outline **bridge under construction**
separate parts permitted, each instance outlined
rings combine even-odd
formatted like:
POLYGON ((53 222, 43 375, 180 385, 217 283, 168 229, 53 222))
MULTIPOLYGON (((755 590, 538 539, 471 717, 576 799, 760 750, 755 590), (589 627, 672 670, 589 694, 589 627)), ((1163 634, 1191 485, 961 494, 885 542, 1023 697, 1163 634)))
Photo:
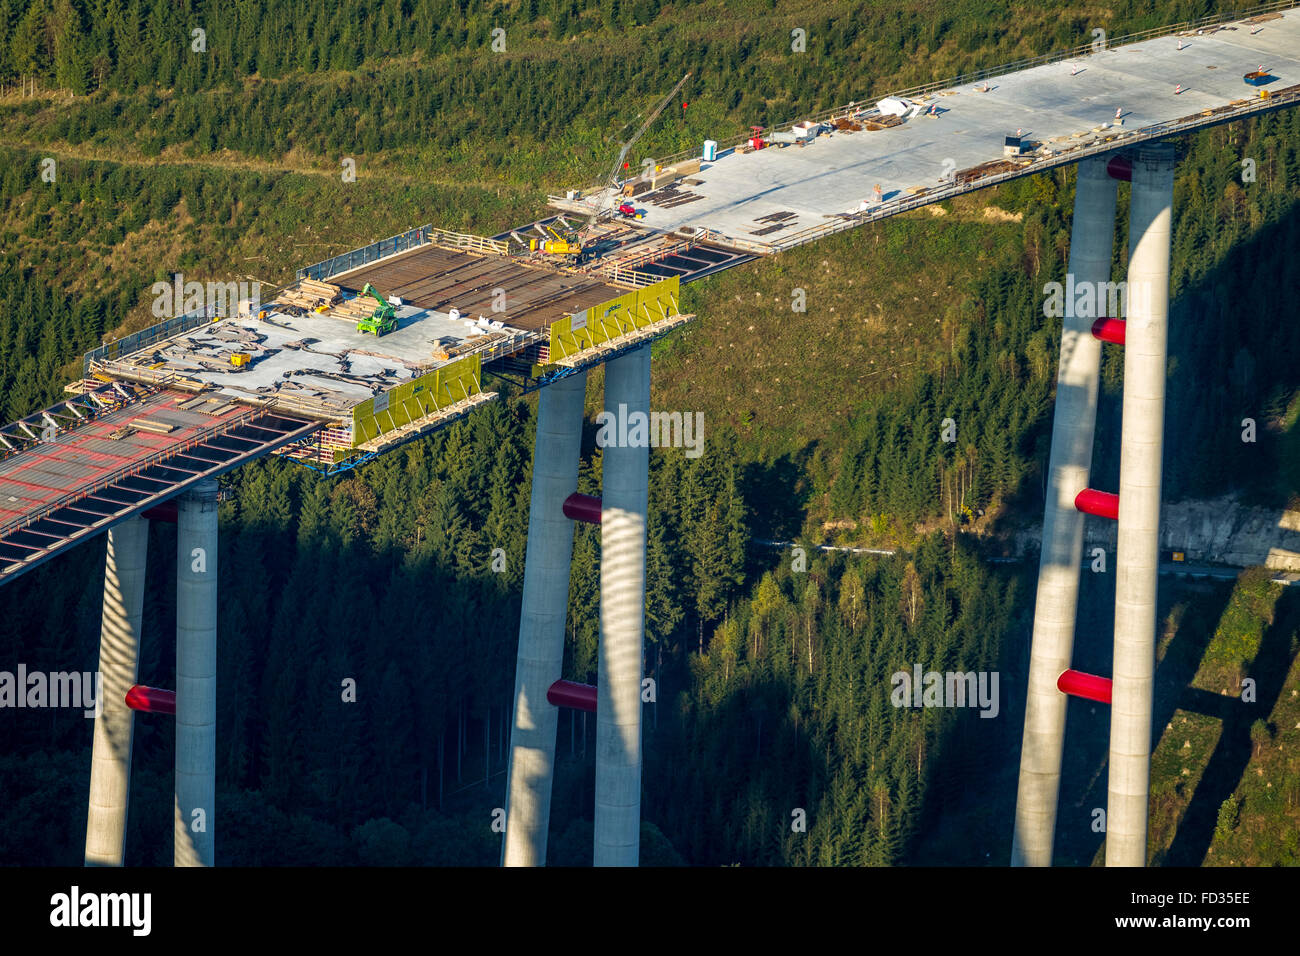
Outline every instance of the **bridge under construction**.
POLYGON ((424 226, 301 269, 286 286, 223 310, 203 307, 92 350, 66 400, 0 430, 0 585, 103 531, 108 531, 101 651, 106 703, 95 728, 86 863, 122 864, 134 709, 172 712, 176 725, 176 863, 213 864, 218 475, 264 454, 285 455, 327 474, 336 473, 464 417, 497 397, 491 379, 540 391, 502 860, 507 865, 544 864, 559 705, 596 711, 595 863, 634 866, 638 860, 648 447, 607 447, 599 499, 576 494, 587 369, 605 365, 605 409, 649 413, 650 343, 696 318, 679 309, 680 286, 753 259, 998 183, 1067 165, 1079 165, 1068 271, 1077 283, 1110 283, 1118 180, 1131 182, 1128 283, 1149 293, 1134 299, 1127 317, 1067 313, 1062 342, 1013 850, 1015 864, 1051 864, 1068 694, 1112 704, 1107 864, 1145 864, 1170 246, 1175 136, 1300 103, 1300 10, 1274 3, 1243 19, 1216 18, 1088 46, 861 102, 647 164, 623 181, 554 195, 548 215, 490 238, 424 226), (1114 676, 1079 675, 1070 668, 1085 513, 1119 522, 1114 676), (150 519, 178 522, 177 686, 174 695, 135 687, 150 519), (574 520, 601 527, 599 682, 595 688, 567 687, 561 674, 574 520), (1118 493, 1088 487, 1102 342, 1125 347, 1123 451, 1118 493), (581 255, 554 255, 548 237, 581 236, 581 255))

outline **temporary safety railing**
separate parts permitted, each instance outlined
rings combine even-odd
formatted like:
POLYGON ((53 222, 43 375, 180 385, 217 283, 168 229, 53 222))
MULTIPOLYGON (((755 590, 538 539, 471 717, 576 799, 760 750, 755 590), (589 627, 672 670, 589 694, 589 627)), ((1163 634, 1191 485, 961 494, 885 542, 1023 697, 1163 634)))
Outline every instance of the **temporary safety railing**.
POLYGON ((614 263, 602 268, 599 273, 610 282, 616 285, 637 289, 646 287, 662 280, 664 277, 627 268, 620 264, 614 263))
POLYGON ((91 362, 89 369, 90 374, 97 374, 139 383, 159 389, 172 388, 179 388, 189 391, 201 390, 207 384, 198 380, 188 378, 173 370, 160 370, 134 366, 121 361, 96 359, 91 362))
POLYGON ((433 228, 429 230, 428 239, 434 244, 445 248, 482 254, 502 256, 508 255, 508 242, 485 238, 477 235, 457 233, 446 230, 433 228))
POLYGON ((432 244, 449 249, 504 256, 508 254, 508 246, 506 242, 469 234, 458 233, 425 225, 306 267, 297 271, 297 278, 325 279, 427 244, 432 244))
MULTIPOLYGON (((334 402, 322 397, 313 398, 310 402, 284 392, 263 393, 250 393, 232 397, 235 402, 304 415, 318 421, 333 421, 345 417, 351 409, 351 403, 342 401, 334 402)), ((188 391, 201 391, 212 386, 209 382, 189 378, 174 371, 163 371, 139 367, 119 362, 96 361, 91 368, 109 376, 162 388, 178 388, 188 391)))
POLYGON ((396 254, 429 243, 429 234, 435 231, 431 225, 425 225, 330 258, 298 270, 296 275, 298 279, 307 278, 322 280, 396 254))
POLYGON ((475 354, 482 354, 482 364, 500 359, 520 351, 535 342, 545 342, 548 336, 543 332, 533 331, 511 330, 506 338, 494 338, 484 337, 484 341, 458 349, 454 355, 456 359, 475 354))
POLYGON ((704 238, 701 233, 688 238, 681 238, 621 259, 604 263, 600 269, 600 273, 617 281, 624 275, 631 273, 638 288, 643 286, 644 280, 657 281, 661 278, 647 273, 634 272, 635 267, 667 258, 675 254, 688 251, 704 238))
MULTIPOLYGON (((90 377, 92 363, 116 360, 139 351, 165 339, 188 332, 222 316, 216 305, 210 305, 173 318, 166 319, 144 329, 124 336, 112 342, 106 343, 84 354, 83 359, 83 377, 90 377)), ((259 289, 258 300, 272 302, 286 287, 282 286, 272 289, 263 296, 259 289)))
POLYGON ((90 377, 92 362, 112 360, 131 354, 167 338, 190 331, 212 320, 218 314, 214 305, 176 317, 171 318, 93 349, 83 355, 83 376, 90 377))

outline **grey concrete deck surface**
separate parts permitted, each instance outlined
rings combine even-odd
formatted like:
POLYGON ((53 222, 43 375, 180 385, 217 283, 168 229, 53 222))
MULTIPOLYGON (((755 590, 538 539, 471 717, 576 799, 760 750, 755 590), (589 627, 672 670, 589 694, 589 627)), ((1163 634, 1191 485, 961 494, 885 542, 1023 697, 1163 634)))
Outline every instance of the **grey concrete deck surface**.
POLYGON ((824 135, 807 145, 726 154, 694 176, 703 183, 679 187, 706 198, 667 210, 638 201, 638 208, 646 208, 645 227, 666 231, 698 225, 731 237, 771 243, 805 228, 826 224, 835 214, 856 211, 879 183, 886 201, 905 196, 908 186, 936 187, 944 174, 1002 158, 1003 139, 1022 128, 1024 137, 1050 146, 1088 143, 1097 127, 1115 122, 1116 108, 1122 111, 1125 130, 1165 122, 1260 95, 1242 76, 1262 65, 1278 78, 1266 88, 1277 89, 1300 83, 1300 8, 1260 25, 1230 24, 1207 36, 1162 37, 994 78, 989 92, 977 91, 978 84, 953 87, 953 94, 926 97, 943 111, 940 117, 914 116, 896 128, 824 135), (754 220, 779 211, 796 213, 784 229, 758 237, 752 234, 767 225, 754 220))
POLYGON ((368 399, 376 388, 391 388, 443 363, 432 356, 441 338, 443 346, 463 341, 470 335, 464 320, 453 321, 444 313, 407 306, 397 308, 398 329, 381 337, 355 331, 355 322, 315 313, 297 317, 272 310, 269 323, 250 318, 223 320, 162 342, 128 358, 132 364, 147 367, 160 359, 166 362, 163 368, 219 386, 223 394, 237 398, 278 389, 324 393, 329 399, 351 405, 368 399), (248 352, 253 361, 242 370, 217 371, 199 366, 196 359, 228 365, 231 353, 248 352), (264 339, 253 345, 238 333, 248 331, 264 339), (334 378, 335 373, 364 381, 359 382, 334 378), (326 375, 294 374, 312 370, 326 375))

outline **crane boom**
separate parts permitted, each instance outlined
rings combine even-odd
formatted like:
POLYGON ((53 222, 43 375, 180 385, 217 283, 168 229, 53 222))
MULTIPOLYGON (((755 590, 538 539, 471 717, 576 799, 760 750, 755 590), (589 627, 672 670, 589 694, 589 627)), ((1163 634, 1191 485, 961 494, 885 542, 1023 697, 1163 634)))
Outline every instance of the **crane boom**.
POLYGON ((622 147, 606 183, 605 194, 606 198, 602 200, 602 205, 593 222, 605 215, 614 208, 614 193, 619 172, 631 147, 641 138, 668 104, 691 76, 689 72, 681 78, 673 89, 662 99, 637 131, 622 147))

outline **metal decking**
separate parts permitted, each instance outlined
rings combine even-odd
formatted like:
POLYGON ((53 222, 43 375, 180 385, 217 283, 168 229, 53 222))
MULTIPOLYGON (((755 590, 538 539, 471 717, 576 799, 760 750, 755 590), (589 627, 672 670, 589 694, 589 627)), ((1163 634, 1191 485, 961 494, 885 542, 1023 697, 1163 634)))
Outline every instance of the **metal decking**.
POLYGON ((505 258, 479 255, 426 245, 400 255, 331 277, 330 281, 352 290, 360 290, 367 282, 387 296, 395 296, 420 307, 444 312, 456 307, 468 320, 481 315, 519 329, 533 331, 545 328, 559 314, 581 310, 621 295, 625 290, 593 277, 529 267, 505 258))
POLYGON ((158 392, 0 458, 0 584, 123 520, 171 498, 201 480, 215 476, 314 432, 319 423, 231 404, 216 415, 182 408, 178 404, 192 402, 194 395, 169 390, 158 392))
POLYGON ((635 266, 636 271, 660 278, 668 278, 677 274, 683 283, 698 280, 757 258, 754 254, 742 253, 706 242, 700 242, 683 249, 674 249, 665 256, 651 258, 635 266))

